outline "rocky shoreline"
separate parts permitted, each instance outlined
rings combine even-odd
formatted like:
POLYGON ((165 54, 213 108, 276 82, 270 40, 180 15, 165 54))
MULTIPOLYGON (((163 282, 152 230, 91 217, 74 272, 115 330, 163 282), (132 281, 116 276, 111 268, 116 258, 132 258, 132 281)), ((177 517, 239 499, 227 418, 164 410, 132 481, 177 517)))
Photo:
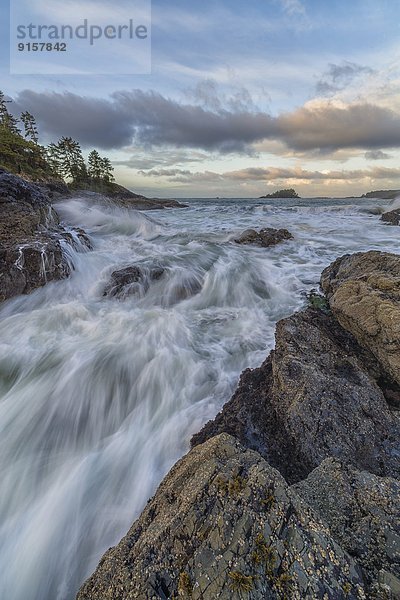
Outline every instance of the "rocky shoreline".
POLYGON ((235 394, 219 414, 192 438, 192 449, 171 470, 124 539, 104 555, 93 575, 82 585, 77 600, 113 600, 162 598, 223 599, 237 598, 316 599, 393 599, 400 598, 400 425, 399 414, 400 384, 400 335, 398 313, 400 309, 400 256, 375 251, 343 256, 323 271, 320 284, 326 296, 319 308, 309 307, 277 323, 275 349, 259 368, 244 371, 235 394))
MULTIPOLYGON (((54 203, 58 201, 73 198, 67 185, 57 180, 40 183, 33 183, 0 168, 0 302, 21 294, 27 294, 49 282, 66 278, 74 268, 68 248, 81 252, 89 251, 92 247, 92 243, 88 235, 80 228, 66 227, 62 225, 54 203)), ((73 192, 91 202, 141 210, 157 210, 167 208, 184 208, 182 204, 173 200, 148 199, 114 184, 115 192, 111 197, 85 190, 73 192)))
POLYGON ((51 281, 67 278, 74 266, 68 255, 68 247, 72 247, 79 251, 88 251, 91 247, 90 239, 83 230, 75 228, 66 228, 61 225, 58 215, 52 205, 53 198, 59 198, 63 191, 49 186, 32 184, 1 169, 0 174, 0 208, 1 212, 0 229, 0 302, 20 294, 27 294, 51 281))
MULTIPOLYGON (((236 391, 218 415, 193 436, 191 450, 173 467, 126 536, 103 556, 94 574, 82 585, 77 600, 106 600, 187 598, 208 600, 237 598, 262 599, 349 599, 396 600, 400 592, 400 255, 372 251, 340 257, 323 271, 320 284, 323 295, 310 295, 308 307, 277 323, 275 348, 260 367, 243 371, 236 391)), ((68 277, 74 267, 69 250, 90 251, 92 241, 82 229, 63 226, 52 203, 68 195, 68 189, 56 182, 36 185, 0 169, 0 301, 33 291, 51 281, 68 277)), ((133 265, 113 272, 103 295, 122 300, 132 294, 145 293, 151 283, 163 277, 164 270, 156 265, 147 271, 133 265)), ((287 230, 247 230, 233 242, 268 247, 293 238, 287 230)), ((141 209, 175 207, 180 203, 129 197, 109 198, 87 191, 82 194, 90 200, 141 209)), ((397 208, 381 218, 389 224, 398 225, 397 208)))

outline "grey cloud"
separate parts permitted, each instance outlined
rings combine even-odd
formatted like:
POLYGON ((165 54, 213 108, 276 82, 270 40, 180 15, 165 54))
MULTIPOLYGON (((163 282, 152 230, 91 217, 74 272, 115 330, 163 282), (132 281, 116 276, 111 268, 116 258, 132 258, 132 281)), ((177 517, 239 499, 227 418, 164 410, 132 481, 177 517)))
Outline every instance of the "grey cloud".
POLYGON ((340 64, 329 64, 327 71, 318 82, 316 86, 316 93, 322 95, 331 95, 346 88, 355 78, 363 74, 365 75, 373 73, 372 69, 366 66, 359 65, 352 62, 345 61, 340 64))
POLYGON ((365 154, 365 158, 369 160, 382 160, 391 158, 391 155, 380 150, 373 150, 371 151, 367 151, 365 154))
POLYGON ((354 104, 343 108, 330 104, 326 104, 318 107, 309 108, 305 107, 277 118, 280 138, 292 149, 300 151, 318 149, 322 151, 332 151, 345 148, 354 148, 373 149, 395 147, 400 146, 400 115, 389 109, 370 104, 354 104))
POLYGON ((39 93, 29 90, 25 90, 20 93, 15 101, 19 111, 28 110, 34 115, 39 126, 39 130, 45 133, 48 137, 55 138, 63 136, 71 136, 80 141, 83 146, 94 146, 106 149, 122 147, 131 143, 134 132, 133 123, 121 110, 117 103, 104 99, 84 97, 67 92, 61 93, 39 93))
POLYGON ((327 103, 317 106, 303 107, 290 113, 285 113, 276 117, 260 111, 250 110, 211 110, 194 104, 183 104, 152 91, 146 92, 139 90, 115 92, 109 100, 83 97, 69 93, 37 93, 27 90, 17 96, 18 107, 29 110, 36 116, 41 130, 48 136, 72 135, 85 146, 96 146, 100 148, 119 148, 134 144, 147 148, 173 147, 180 149, 191 148, 224 153, 235 152, 252 152, 251 144, 265 140, 278 140, 294 151, 317 151, 324 153, 346 148, 360 148, 367 151, 400 146, 400 115, 388 109, 370 104, 353 104, 343 108, 327 103))
POLYGON ((131 155, 128 159, 124 160, 113 161, 114 166, 123 166, 134 169, 143 170, 153 169, 159 167, 165 167, 188 163, 196 163, 205 161, 210 159, 210 155, 206 153, 192 150, 188 151, 161 151, 153 150, 150 155, 148 153, 135 151, 137 152, 131 155))
POLYGON ((352 170, 335 170, 323 172, 292 168, 279 168, 272 167, 268 168, 249 168, 221 173, 216 173, 211 171, 197 172, 176 169, 168 170, 167 169, 153 170, 145 174, 150 177, 165 177, 171 182, 188 184, 215 183, 220 181, 241 182, 264 182, 280 180, 280 181, 301 180, 318 183, 324 181, 360 181, 367 178, 374 179, 398 180, 400 177, 400 168, 380 168, 352 170))

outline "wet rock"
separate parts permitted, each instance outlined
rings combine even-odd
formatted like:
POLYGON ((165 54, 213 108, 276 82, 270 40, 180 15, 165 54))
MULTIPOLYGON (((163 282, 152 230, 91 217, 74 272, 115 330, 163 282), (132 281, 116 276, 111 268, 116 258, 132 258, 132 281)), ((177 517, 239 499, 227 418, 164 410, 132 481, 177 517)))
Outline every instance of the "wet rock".
POLYGON ((81 246, 88 248, 90 241, 82 230, 70 233, 60 225, 58 216, 45 192, 37 185, 28 182, 3 170, 0 170, 0 302, 19 294, 26 294, 50 281, 68 277, 72 267, 64 253, 61 242, 71 243, 70 237, 78 243, 79 237, 81 246))
POLYGON ((400 225, 400 208, 399 208, 387 212, 382 214, 381 219, 381 220, 390 225, 400 225))
POLYGON ((342 256, 324 270, 321 277, 321 285, 329 301, 331 309, 342 326, 353 334, 360 344, 371 351, 385 372, 399 385, 400 381, 400 256, 376 251, 342 256))
POLYGON ((129 532, 117 546, 107 551, 95 572, 82 587, 77 600, 111 600, 186 597, 194 600, 218 598, 228 600, 238 597, 304 600, 317 598, 354 599, 366 598, 362 573, 355 561, 333 539, 328 527, 285 481, 258 453, 246 449, 230 436, 222 434, 193 449, 174 466, 129 532))
POLYGON ((237 244, 247 244, 256 245, 262 247, 268 247, 273 246, 285 240, 293 239, 293 235, 286 229, 263 228, 258 233, 256 230, 252 229, 245 230, 240 236, 240 237, 234 240, 237 244))
POLYGON ((395 577, 400 578, 400 482, 392 478, 381 478, 365 471, 360 471, 335 459, 331 458, 326 460, 303 481, 292 487, 318 514, 328 524, 333 537, 362 567, 366 577, 371 584, 379 579, 379 574, 382 569, 395 577))
POLYGON ((381 476, 398 476, 400 469, 399 436, 399 422, 392 412, 374 376, 378 376, 373 356, 361 350, 355 339, 341 328, 333 317, 318 310, 307 309, 279 322, 276 329, 276 348, 260 368, 243 372, 236 392, 215 419, 206 425, 191 441, 195 445, 223 431, 234 435, 247 446, 257 450, 291 482, 303 479, 326 458, 333 456, 381 476))
POLYGON ((131 295, 137 294, 142 295, 148 290, 151 282, 160 279, 164 272, 164 268, 157 266, 150 268, 140 267, 134 265, 112 272, 110 279, 105 288, 103 294, 105 296, 119 299, 123 299, 131 295))
POLYGON ((68 229, 70 231, 64 231, 60 232, 61 237, 70 245, 77 251, 93 250, 93 245, 89 235, 81 228, 77 227, 73 227, 68 229))
POLYGON ((74 190, 74 196, 78 196, 93 204, 101 204, 109 206, 118 206, 124 208, 139 210, 159 210, 167 208, 187 208, 187 206, 173 199, 161 199, 155 198, 151 199, 131 191, 117 184, 112 183, 112 188, 106 189, 102 192, 77 189, 74 190))

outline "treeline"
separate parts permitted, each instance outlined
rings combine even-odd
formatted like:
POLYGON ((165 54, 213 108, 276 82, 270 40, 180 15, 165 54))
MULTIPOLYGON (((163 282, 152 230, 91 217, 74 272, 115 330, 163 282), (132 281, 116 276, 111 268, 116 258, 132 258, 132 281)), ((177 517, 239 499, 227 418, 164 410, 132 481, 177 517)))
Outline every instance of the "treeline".
POLYGON ((4 93, 0 91, 0 166, 14 173, 37 180, 52 178, 64 179, 68 183, 75 187, 80 185, 87 187, 111 183, 114 179, 111 161, 106 157, 101 157, 97 150, 91 150, 86 165, 79 142, 70 137, 63 137, 56 143, 45 146, 39 144, 39 134, 35 118, 27 111, 23 112, 18 119, 11 114, 8 107, 11 101, 5 98, 4 93))
POLYGON ((301 198, 293 188, 289 188, 291 189, 286 189, 278 190, 272 193, 261 196, 260 198, 301 198))

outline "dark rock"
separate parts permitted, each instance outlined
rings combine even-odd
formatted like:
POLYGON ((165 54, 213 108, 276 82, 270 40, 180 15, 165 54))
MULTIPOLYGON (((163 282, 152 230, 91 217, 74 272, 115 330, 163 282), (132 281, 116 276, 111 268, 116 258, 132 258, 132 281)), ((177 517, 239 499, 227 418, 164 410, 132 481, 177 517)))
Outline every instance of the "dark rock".
POLYGON ((293 239, 293 235, 286 229, 263 228, 258 233, 256 230, 252 229, 245 230, 240 236, 240 237, 234 240, 237 244, 250 244, 262 247, 268 247, 273 246, 285 240, 293 239))
POLYGON ((400 482, 392 478, 382 478, 365 471, 360 471, 331 458, 326 460, 303 481, 292 487, 319 515, 329 526, 332 535, 336 542, 353 557, 362 568, 369 583, 378 580, 379 572, 383 569, 396 577, 400 577, 400 482))
POLYGON ((142 295, 148 290, 151 282, 160 279, 164 272, 163 268, 158 266, 150 268, 140 267, 132 265, 112 272, 110 279, 103 292, 103 296, 113 297, 119 299, 123 299, 131 295, 137 294, 142 295))
POLYGON ((362 572, 355 562, 333 539, 328 527, 285 481, 282 476, 255 452, 246 449, 230 436, 221 434, 192 450, 174 466, 129 532, 117 546, 107 551, 93 575, 85 583, 77 596, 78 600, 111 600, 185 597, 195 600, 219 598, 225 600, 235 598, 312 600, 316 598, 359 599, 365 598, 362 572))
POLYGON ((390 225, 399 225, 400 223, 400 208, 387 212, 382 214, 381 219, 383 221, 389 224, 390 225))
POLYGON ((367 353, 362 353, 355 339, 343 330, 334 318, 320 311, 309 309, 278 322, 276 333, 276 348, 260 368, 244 372, 234 395, 214 420, 207 424, 192 440, 193 446, 223 431, 236 436, 245 445, 258 451, 291 482, 304 478, 326 458, 333 456, 379 475, 398 476, 400 470, 399 425, 373 375, 378 376, 373 358, 367 353))
POLYGON ((62 181, 58 180, 52 180, 37 184, 40 189, 50 198, 53 200, 59 200, 63 198, 71 196, 71 193, 66 183, 62 181))
POLYGON ((93 245, 89 235, 81 228, 77 227, 71 227, 68 231, 60 232, 60 236, 70 245, 76 250, 78 251, 93 250, 93 245))
POLYGON ((26 294, 50 281, 68 277, 72 267, 69 261, 63 252, 61 241, 85 248, 90 247, 90 242, 83 230, 67 231, 60 225, 58 215, 52 206, 49 198, 41 187, 26 181, 5 171, 0 171, 0 302, 19 294, 26 294))
POLYGON ((112 206, 116 206, 138 210, 158 210, 168 208, 186 208, 187 206, 175 200, 169 199, 151 199, 141 195, 132 192, 116 184, 112 184, 117 187, 111 191, 99 192, 88 190, 77 189, 73 191, 73 197, 78 196, 94 204, 100 204, 112 206))

